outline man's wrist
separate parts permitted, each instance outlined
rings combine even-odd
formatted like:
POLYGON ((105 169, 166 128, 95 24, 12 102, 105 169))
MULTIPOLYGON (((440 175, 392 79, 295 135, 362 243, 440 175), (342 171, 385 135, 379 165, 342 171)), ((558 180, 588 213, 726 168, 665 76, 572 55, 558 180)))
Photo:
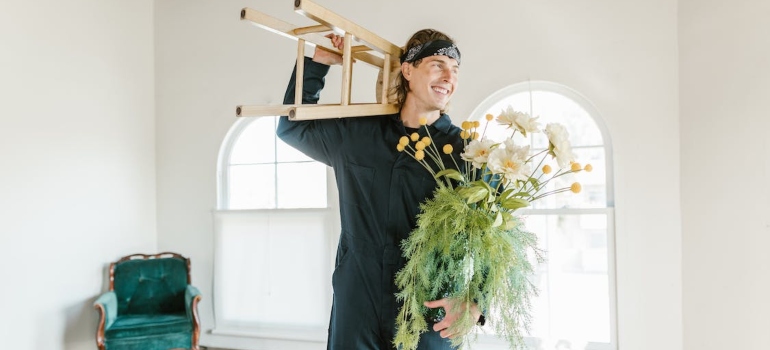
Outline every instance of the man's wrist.
POLYGON ((317 46, 314 54, 311 61, 329 66, 334 65, 340 65, 342 60, 341 56, 325 48, 317 46))

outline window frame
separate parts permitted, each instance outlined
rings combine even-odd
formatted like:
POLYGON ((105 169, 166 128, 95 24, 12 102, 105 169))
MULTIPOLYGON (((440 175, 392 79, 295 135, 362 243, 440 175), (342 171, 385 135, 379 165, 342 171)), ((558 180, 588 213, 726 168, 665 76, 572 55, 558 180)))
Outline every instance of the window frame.
POLYGON ((234 124, 229 129, 224 139, 224 143, 220 149, 217 162, 217 203, 216 208, 219 210, 231 210, 225 207, 229 202, 229 175, 230 155, 235 144, 243 132, 249 125, 253 121, 245 118, 238 118, 234 124))
MULTIPOLYGON (((236 343, 227 338, 249 338, 247 344, 256 344, 270 340, 286 341, 290 348, 299 348, 326 343, 327 327, 299 326, 280 324, 223 320, 220 308, 224 306, 222 293, 217 293, 217 280, 223 277, 221 260, 224 255, 222 242, 224 222, 230 217, 248 217, 292 214, 296 215, 311 216, 324 221, 325 233, 322 255, 323 264, 318 265, 319 272, 325 276, 322 280, 327 281, 329 287, 323 289, 326 309, 331 309, 332 299, 331 278, 334 266, 335 254, 339 236, 338 199, 330 193, 335 190, 332 170, 325 165, 325 178, 326 206, 322 207, 230 209, 230 156, 239 139, 255 119, 251 117, 237 119, 230 127, 222 141, 217 158, 217 197, 216 209, 212 210, 212 218, 214 225, 214 259, 213 282, 214 297, 212 298, 213 324, 209 331, 213 335, 223 337, 223 347, 234 347, 236 343)), ((301 162, 282 162, 284 163, 308 163, 306 160, 301 162)), ((274 164, 282 164, 277 158, 274 164)), ((276 118, 276 116, 269 116, 265 118, 276 118)))
MULTIPOLYGON (((217 200, 216 209, 220 211, 241 210, 249 211, 262 210, 325 210, 330 209, 330 197, 327 185, 326 198, 326 205, 322 207, 299 207, 283 208, 279 206, 272 208, 256 208, 234 209, 230 209, 230 169, 232 165, 230 162, 230 156, 235 146, 243 133, 256 119, 252 117, 245 117, 243 118, 238 118, 228 131, 220 148, 217 159, 217 200)), ((280 164, 319 163, 321 163, 315 160, 298 162, 281 162, 277 157, 273 163, 276 167, 280 164)), ((279 203, 280 195, 277 190, 277 174, 276 172, 274 182, 276 186, 276 203, 279 203)), ((327 168, 325 175, 327 184, 329 179, 329 172, 327 168)), ((259 118, 281 118, 278 116, 267 116, 259 118)))

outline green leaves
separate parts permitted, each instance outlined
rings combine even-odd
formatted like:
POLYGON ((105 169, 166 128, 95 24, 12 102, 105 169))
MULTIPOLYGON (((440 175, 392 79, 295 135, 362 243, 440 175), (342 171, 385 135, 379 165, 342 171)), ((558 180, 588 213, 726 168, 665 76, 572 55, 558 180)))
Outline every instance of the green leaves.
MULTIPOLYGON (((512 214, 512 210, 501 206, 517 207, 529 205, 526 200, 514 196, 513 191, 505 191, 499 195, 481 180, 459 188, 439 187, 432 198, 422 204, 416 228, 402 243, 402 250, 408 259, 406 265, 396 274, 397 296, 402 305, 396 320, 396 334, 393 342, 395 349, 416 350, 420 334, 429 331, 423 301, 439 299, 447 295, 460 305, 476 302, 482 310, 496 310, 495 321, 486 326, 507 340, 511 349, 524 349, 523 333, 530 321, 529 310, 532 296, 536 295, 536 287, 527 279, 533 273, 532 256, 539 260, 540 251, 537 247, 537 236, 524 230, 521 220, 512 214), (499 201, 486 207, 486 200, 499 201), (491 211, 500 204, 500 210, 491 211)), ((462 335, 452 340, 456 347, 472 338, 474 333, 468 333, 474 326, 475 321, 469 312, 460 312, 460 316, 449 331, 462 335)))
POLYGON ((486 198, 490 193, 488 185, 479 184, 479 181, 471 183, 469 187, 461 187, 457 189, 457 193, 469 203, 475 203, 480 201, 486 198))
POLYGON ((527 207, 531 205, 532 204, 528 201, 521 198, 511 197, 501 200, 500 205, 504 208, 511 210, 514 210, 527 207))
MULTIPOLYGON (((530 206, 532 204, 523 198, 529 197, 529 193, 521 191, 514 193, 514 188, 509 188, 504 191, 500 196, 499 203, 501 207, 510 211, 514 211, 518 209, 530 206)), ((536 185, 537 180, 533 179, 529 179, 536 185)))
POLYGON ((437 180, 441 179, 439 178, 443 176, 444 176, 450 179, 462 182, 466 180, 465 179, 464 177, 458 170, 454 169, 446 169, 441 171, 440 171, 433 177, 437 180))
POLYGON ((495 220, 492 225, 493 228, 498 227, 503 224, 503 217, 502 213, 498 212, 495 218, 495 220))

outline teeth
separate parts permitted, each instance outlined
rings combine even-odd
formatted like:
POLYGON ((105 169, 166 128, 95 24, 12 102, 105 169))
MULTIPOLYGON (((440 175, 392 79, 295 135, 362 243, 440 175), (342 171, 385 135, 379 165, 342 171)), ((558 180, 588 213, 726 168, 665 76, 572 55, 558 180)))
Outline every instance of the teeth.
POLYGON ((448 89, 444 89, 439 87, 433 87, 434 92, 435 91, 443 94, 447 94, 448 93, 448 89))

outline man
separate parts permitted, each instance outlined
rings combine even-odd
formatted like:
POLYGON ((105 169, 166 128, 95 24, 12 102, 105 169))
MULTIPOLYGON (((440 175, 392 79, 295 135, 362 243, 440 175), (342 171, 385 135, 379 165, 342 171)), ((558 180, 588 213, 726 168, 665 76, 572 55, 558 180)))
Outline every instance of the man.
MULTIPOLYGON (((406 263, 400 252, 400 243, 415 227, 420 203, 433 194, 436 184, 431 174, 407 154, 396 150, 400 137, 417 132, 421 138, 428 135, 420 123, 420 118, 426 118, 431 137, 436 145, 452 144, 457 160, 463 147, 460 131, 443 111, 457 88, 460 59, 460 53, 451 38, 438 31, 427 29, 416 32, 406 44, 399 76, 394 88, 397 101, 401 106, 400 112, 393 115, 292 122, 285 116, 280 119, 276 134, 284 141, 316 160, 333 167, 339 191, 341 224, 342 228, 332 282, 334 293, 327 348, 333 350, 382 350, 394 348, 392 341, 395 334, 395 319, 399 306, 394 295, 397 291, 394 280, 395 273, 406 263)), ((317 48, 312 59, 306 58, 303 81, 303 103, 317 103, 330 65, 341 64, 341 56, 317 48)), ((449 328, 459 315, 450 313, 442 320, 432 325, 433 331, 422 335, 418 349, 451 349, 449 328)), ((294 101, 296 68, 285 95, 284 104, 290 104, 294 101)), ((451 309, 452 300, 426 301, 426 307, 451 309)), ((328 35, 335 47, 342 49, 344 39, 335 35, 328 35)), ((478 319, 480 315, 475 305, 471 305, 472 314, 478 319)))

